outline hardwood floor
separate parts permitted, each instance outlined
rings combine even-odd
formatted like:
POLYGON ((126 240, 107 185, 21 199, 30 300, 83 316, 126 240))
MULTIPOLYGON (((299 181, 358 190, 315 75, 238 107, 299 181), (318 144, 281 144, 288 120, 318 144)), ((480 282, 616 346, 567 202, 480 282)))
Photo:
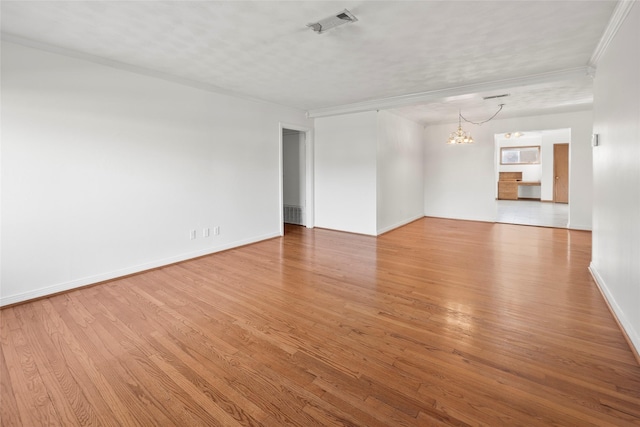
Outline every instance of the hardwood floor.
POLYGON ((438 425, 605 426, 640 425, 640 369, 587 269, 590 258, 590 232, 425 218, 376 238, 326 230, 287 226, 285 238, 275 239, 1 310, 1 426, 85 425, 124 426, 260 426, 434 426, 438 425))

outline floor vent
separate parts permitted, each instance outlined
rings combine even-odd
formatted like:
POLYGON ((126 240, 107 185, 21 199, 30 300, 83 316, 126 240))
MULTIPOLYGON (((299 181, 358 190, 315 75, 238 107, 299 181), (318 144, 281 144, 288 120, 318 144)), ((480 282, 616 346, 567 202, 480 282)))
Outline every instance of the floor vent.
POLYGON ((302 211, 302 207, 298 206, 288 205, 284 205, 284 222, 291 224, 303 225, 302 211))

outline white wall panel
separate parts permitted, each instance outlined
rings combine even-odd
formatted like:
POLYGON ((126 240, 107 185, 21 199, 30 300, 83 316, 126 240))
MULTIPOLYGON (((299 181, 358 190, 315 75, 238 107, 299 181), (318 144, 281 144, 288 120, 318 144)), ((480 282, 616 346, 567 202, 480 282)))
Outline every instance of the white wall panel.
POLYGON ((600 134, 600 146, 593 148, 594 182, 593 240, 591 269, 620 321, 636 348, 640 353, 640 54, 640 4, 635 3, 625 21, 599 62, 595 82, 594 111, 594 132, 600 134))
POLYGON ((423 216, 424 195, 423 180, 423 159, 422 126, 406 119, 386 112, 379 112, 377 119, 377 232, 382 233, 407 223, 423 216))
POLYGON ((376 111, 316 119, 315 128, 315 225, 319 227, 372 235, 376 235, 376 161, 377 157, 376 142, 376 111))
POLYGON ((1 304, 6 304, 51 293, 278 235, 280 229, 279 122, 287 122, 309 127, 313 124, 298 110, 216 94, 74 58, 2 42, 2 247, 1 304), (220 226, 220 236, 203 237, 203 229, 220 226), (196 230, 198 238, 190 240, 189 231, 196 230))

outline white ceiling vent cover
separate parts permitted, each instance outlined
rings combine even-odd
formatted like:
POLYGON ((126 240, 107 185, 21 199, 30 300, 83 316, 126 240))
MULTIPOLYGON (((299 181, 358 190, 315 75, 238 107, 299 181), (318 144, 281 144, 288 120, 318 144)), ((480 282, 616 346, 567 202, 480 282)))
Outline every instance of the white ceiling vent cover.
POLYGON ((310 23, 306 26, 319 34, 321 34, 331 29, 339 26, 344 24, 358 21, 358 19, 350 12, 345 8, 344 10, 333 15, 329 17, 323 19, 315 23, 310 23))

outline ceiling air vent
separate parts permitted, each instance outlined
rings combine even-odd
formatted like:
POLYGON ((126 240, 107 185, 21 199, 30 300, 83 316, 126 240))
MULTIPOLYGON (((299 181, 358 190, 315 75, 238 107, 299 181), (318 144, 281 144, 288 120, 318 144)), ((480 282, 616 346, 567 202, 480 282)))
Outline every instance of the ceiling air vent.
POLYGON ((510 96, 510 94, 501 94, 499 95, 495 95, 491 96, 483 97, 483 101, 484 100, 496 99, 510 96))
POLYGON ((307 24, 307 26, 319 34, 321 34, 331 29, 339 26, 344 24, 359 21, 352 13, 345 9, 343 11, 314 23, 307 24))

